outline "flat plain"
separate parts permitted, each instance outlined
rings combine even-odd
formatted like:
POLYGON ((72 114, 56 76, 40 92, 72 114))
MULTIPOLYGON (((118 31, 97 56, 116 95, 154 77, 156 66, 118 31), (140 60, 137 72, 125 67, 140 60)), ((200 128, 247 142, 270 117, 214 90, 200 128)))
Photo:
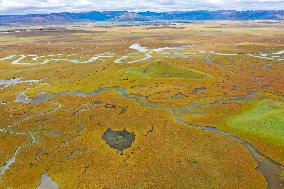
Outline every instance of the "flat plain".
POLYGON ((284 22, 265 22, 215 21, 210 22, 187 24, 175 24, 164 26, 137 26, 85 23, 45 26, 0 27, 0 188, 26 189, 35 188, 190 188, 240 188, 245 189, 284 188, 284 22))

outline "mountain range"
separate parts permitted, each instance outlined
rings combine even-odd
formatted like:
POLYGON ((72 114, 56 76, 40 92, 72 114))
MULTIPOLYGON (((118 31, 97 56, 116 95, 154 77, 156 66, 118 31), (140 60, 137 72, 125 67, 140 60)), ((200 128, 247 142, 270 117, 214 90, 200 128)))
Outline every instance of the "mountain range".
POLYGON ((284 10, 256 10, 246 11, 226 10, 212 11, 202 10, 197 11, 187 11, 165 12, 140 12, 118 11, 96 11, 76 13, 64 12, 60 13, 42 14, 13 15, 0 15, 0 25, 27 24, 33 24, 68 23, 72 22, 93 21, 116 21, 120 22, 125 21, 157 21, 166 20, 173 21, 208 20, 284 20, 284 10))

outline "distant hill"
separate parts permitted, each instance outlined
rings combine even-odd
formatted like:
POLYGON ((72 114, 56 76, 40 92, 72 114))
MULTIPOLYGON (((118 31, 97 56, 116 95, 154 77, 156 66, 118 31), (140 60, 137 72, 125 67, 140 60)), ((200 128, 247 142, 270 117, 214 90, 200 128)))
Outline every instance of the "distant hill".
POLYGON ((284 10, 271 10, 241 11, 229 10, 209 11, 201 10, 199 11, 188 11, 166 12, 139 12, 117 11, 103 11, 101 12, 97 11, 77 13, 67 13, 69 12, 46 14, 39 14, 17 15, 4 15, 0 16, 0 25, 27 24, 41 24, 60 23, 64 23, 86 21, 148 21, 171 20, 225 20, 284 20, 284 10))

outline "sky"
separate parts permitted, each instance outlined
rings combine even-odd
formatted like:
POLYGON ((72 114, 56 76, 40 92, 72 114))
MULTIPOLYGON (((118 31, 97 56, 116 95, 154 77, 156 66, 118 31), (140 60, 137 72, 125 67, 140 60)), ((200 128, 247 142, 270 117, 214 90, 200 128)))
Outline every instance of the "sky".
POLYGON ((164 11, 203 10, 227 10, 225 9, 234 10, 275 10, 284 9, 284 0, 0 0, 0 14, 22 14, 43 13, 66 12, 80 12, 91 11, 114 10, 143 11, 153 11, 160 12, 164 11))

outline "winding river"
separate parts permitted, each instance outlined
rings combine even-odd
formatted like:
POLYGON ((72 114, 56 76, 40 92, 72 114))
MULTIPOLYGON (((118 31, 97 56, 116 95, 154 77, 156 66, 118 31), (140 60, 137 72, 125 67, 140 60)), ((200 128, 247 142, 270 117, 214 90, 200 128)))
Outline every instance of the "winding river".
MULTIPOLYGON (((138 42, 129 46, 129 49, 137 50, 137 53, 130 53, 117 57, 113 62, 117 64, 126 63, 132 64, 133 63, 142 62, 147 60, 153 58, 152 54, 160 55, 161 57, 170 58, 186 58, 184 59, 190 58, 191 55, 196 55, 200 54, 205 55, 231 56, 244 56, 251 57, 259 59, 273 60, 278 61, 284 61, 283 51, 272 53, 265 54, 265 53, 244 54, 230 53, 217 52, 212 50, 207 51, 203 50, 198 50, 190 52, 178 52, 184 49, 190 49, 194 47, 192 45, 188 45, 168 47, 163 47, 154 49, 150 49, 146 47, 141 46, 138 42), (135 55, 140 55, 144 55, 144 57, 136 60, 128 61, 129 58, 135 58, 135 55)), ((52 55, 44 55, 46 56, 38 55, 22 55, 24 54, 16 55, 10 55, 6 57, 0 58, 0 62, 4 61, 13 60, 10 64, 17 65, 25 65, 33 63, 42 64, 47 64, 50 62, 59 62, 64 61, 69 62, 75 64, 87 64, 95 62, 99 60, 104 61, 109 58, 114 58, 115 54, 111 52, 104 52, 106 53, 94 55, 86 60, 79 60, 75 58, 69 58, 77 54, 72 54, 66 55, 62 54, 52 55), (42 62, 37 60, 42 59, 42 62), (32 59, 28 61, 27 59, 32 59), (23 62, 26 60, 27 62, 23 62)), ((87 57, 80 57, 81 59, 84 58, 85 59, 87 57)))
POLYGON ((283 165, 279 164, 263 154, 258 151, 253 145, 234 135, 225 131, 219 129, 212 126, 205 126, 188 123, 181 118, 181 114, 186 112, 191 109, 197 106, 209 106, 215 104, 222 103, 230 101, 243 101, 254 97, 257 93, 250 93, 246 96, 238 97, 229 97, 231 98, 217 100, 210 104, 202 104, 192 103, 185 106, 179 107, 174 107, 172 106, 149 102, 145 97, 138 95, 130 94, 124 89, 119 87, 113 86, 114 87, 109 87, 97 89, 91 92, 83 92, 78 90, 70 91, 66 91, 58 93, 42 93, 38 94, 35 98, 30 98, 23 93, 17 95, 17 102, 28 103, 37 103, 47 101, 51 99, 69 94, 78 95, 76 96, 84 97, 93 96, 102 92, 110 90, 114 90, 124 97, 133 100, 140 105, 147 108, 162 109, 171 112, 177 122, 194 128, 203 130, 207 132, 212 132, 218 135, 224 136, 229 138, 243 145, 250 153, 257 163, 257 171, 264 176, 268 184, 268 189, 283 189, 284 183, 284 178, 280 176, 284 169, 283 165))

